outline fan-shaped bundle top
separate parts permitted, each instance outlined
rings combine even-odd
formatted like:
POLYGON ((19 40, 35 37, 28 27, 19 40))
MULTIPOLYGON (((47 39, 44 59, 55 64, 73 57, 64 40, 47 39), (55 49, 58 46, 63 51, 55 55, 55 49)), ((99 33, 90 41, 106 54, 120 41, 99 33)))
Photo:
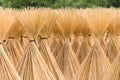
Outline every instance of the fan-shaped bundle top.
POLYGON ((62 32, 64 37, 66 38, 70 38, 70 37, 75 29, 76 26, 74 26, 76 23, 76 17, 77 17, 75 12, 77 11, 74 9, 61 9, 59 10, 58 11, 58 17, 57 22, 59 27, 62 32))
POLYGON ((20 15, 20 20, 22 23, 25 30, 28 35, 29 39, 33 40, 34 39, 35 39, 42 28, 44 24, 45 20, 44 22, 44 17, 41 10, 37 9, 39 10, 33 9, 29 9, 31 10, 26 9, 22 11, 20 15))
POLYGON ((87 18, 91 29, 95 34, 95 36, 99 37, 99 38, 103 36, 107 28, 114 17, 116 12, 115 12, 111 9, 102 8, 98 8, 96 9, 86 9, 86 13, 85 11, 86 15, 86 19, 87 18))
POLYGON ((118 9, 114 10, 115 11, 117 12, 114 18, 113 19, 110 24, 107 30, 109 31, 107 32, 111 35, 114 35, 115 36, 120 34, 120 22, 119 24, 120 18, 120 12, 118 11, 116 10, 118 9))
POLYGON ((8 37, 18 38, 25 32, 23 26, 20 21, 16 16, 13 20, 13 23, 11 24, 11 28, 10 28, 8 33, 7 36, 8 37))
POLYGON ((57 15, 54 10, 45 8, 43 8, 43 14, 45 15, 44 20, 45 18, 45 24, 43 28, 40 33, 41 36, 44 37, 48 37, 53 30, 54 27, 56 23, 57 15))
POLYGON ((74 32, 75 35, 79 35, 81 32, 83 36, 88 36, 91 32, 90 31, 88 22, 85 16, 85 12, 84 14, 85 11, 82 9, 79 10, 75 12, 77 13, 76 16, 77 16, 76 19, 76 25, 75 23, 76 28, 74 32))
POLYGON ((0 42, 2 42, 6 36, 13 22, 14 18, 14 16, 10 15, 12 14, 6 15, 5 12, 2 12, 0 15, 0 42))

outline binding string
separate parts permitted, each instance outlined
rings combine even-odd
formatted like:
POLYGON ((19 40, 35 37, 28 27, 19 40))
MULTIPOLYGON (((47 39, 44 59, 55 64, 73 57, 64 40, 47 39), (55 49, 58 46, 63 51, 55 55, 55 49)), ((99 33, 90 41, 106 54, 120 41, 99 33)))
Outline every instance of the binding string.
POLYGON ((8 39, 14 39, 14 37, 8 37, 8 39))
POLYGON ((21 37, 20 41, 23 41, 23 38, 29 38, 26 36, 22 36, 21 34, 20 39, 21 37))
POLYGON ((33 40, 29 40, 30 44, 32 42, 36 44, 37 46, 37 42, 34 38, 33 40))
MULTIPOLYGON (((16 39, 13 37, 8 37, 8 39, 16 39)), ((3 40, 3 42, 6 42, 6 40, 3 40)), ((8 40, 7 43, 5 44, 8 44, 8 40)))
POLYGON ((21 38, 29 38, 26 36, 22 36, 21 34, 21 38))
POLYGON ((91 36, 91 34, 88 34, 88 36, 91 36))
MULTIPOLYGON (((47 37, 43 37, 40 35, 37 36, 41 38, 40 39, 44 40, 42 39, 49 39, 47 37)), ((50 37, 50 36, 49 35, 49 37, 50 37)))
POLYGON ((3 40, 3 42, 6 42, 6 40, 3 40))
POLYGON ((35 39, 31 40, 28 41, 30 42, 35 42, 35 39))
POLYGON ((0 42, 0 44, 2 44, 7 41, 5 40, 2 41, 4 42, 0 42))
POLYGON ((3 42, 0 42, 0 44, 3 44, 3 42))

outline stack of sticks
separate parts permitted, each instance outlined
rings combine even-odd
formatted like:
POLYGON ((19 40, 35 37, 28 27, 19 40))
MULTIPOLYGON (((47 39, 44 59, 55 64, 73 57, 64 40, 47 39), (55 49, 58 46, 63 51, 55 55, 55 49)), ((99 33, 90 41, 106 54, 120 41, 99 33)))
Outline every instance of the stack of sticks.
POLYGON ((68 8, 55 9, 45 8, 39 8, 29 7, 21 10, 9 8, 2 8, 1 6, 0 11, 0 80, 120 80, 120 35, 120 9, 112 8, 91 8, 82 9, 68 8))

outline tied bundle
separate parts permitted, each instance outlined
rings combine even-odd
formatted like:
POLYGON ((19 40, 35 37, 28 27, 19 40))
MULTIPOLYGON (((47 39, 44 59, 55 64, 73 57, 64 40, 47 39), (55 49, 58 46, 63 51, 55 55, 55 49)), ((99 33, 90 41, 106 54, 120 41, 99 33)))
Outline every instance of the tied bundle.
POLYGON ((22 34, 24 31, 24 30, 20 21, 17 17, 15 17, 12 26, 11 24, 11 28, 10 28, 8 33, 7 36, 8 40, 7 38, 6 48, 6 52, 9 58, 15 67, 17 65, 21 58, 23 54, 23 49, 21 45, 20 46, 19 38, 22 34))
POLYGON ((75 26, 74 26, 76 23, 76 17, 77 17, 75 13, 77 11, 74 9, 67 8, 69 9, 64 9, 58 10, 58 18, 57 23, 63 35, 64 41, 63 47, 59 54, 59 58, 58 56, 57 61, 64 75, 67 80, 71 80, 72 78, 75 74, 78 69, 79 69, 80 65, 78 60, 73 50, 72 51, 72 46, 70 42, 70 38, 73 33, 75 29, 75 26))
POLYGON ((119 74, 120 76, 120 66, 119 68, 120 64, 120 55, 119 51, 120 53, 119 49, 120 51, 119 44, 119 36, 118 36, 120 33, 119 29, 120 31, 120 23, 119 25, 120 15, 119 10, 117 10, 117 12, 116 16, 112 21, 108 28, 108 31, 110 35, 110 39, 111 45, 109 42, 110 45, 109 46, 111 47, 110 49, 112 50, 110 50, 109 51, 109 47, 108 48, 109 52, 108 59, 109 57, 109 59, 112 63, 111 67, 104 77, 103 78, 102 80, 119 80, 120 78, 119 74), (113 49, 115 51, 111 51, 113 50, 111 49, 112 47, 113 49), (111 55, 112 54, 114 55, 111 55))
POLYGON ((51 34, 52 31, 54 27, 56 22, 57 16, 55 12, 56 11, 54 11, 50 9, 46 9, 46 7, 43 11, 43 13, 44 13, 46 17, 45 18, 46 21, 44 26, 39 34, 40 34, 40 38, 41 40, 39 42, 39 46, 40 44, 39 49, 43 57, 49 68, 49 69, 55 78, 57 80, 65 80, 65 79, 58 65, 52 52, 49 46, 47 41, 49 34, 51 34))
POLYGON ((37 37, 42 28, 43 28, 44 24, 44 15, 43 15, 41 10, 33 9, 35 8, 29 8, 31 9, 26 9, 22 11, 19 18, 21 22, 22 23, 25 30, 29 39, 28 45, 27 46, 25 50, 24 51, 24 55, 23 55, 21 60, 17 66, 17 70, 22 79, 23 80, 55 80, 54 76, 53 76, 44 60, 42 56, 37 47, 36 42, 37 37))
POLYGON ((110 66, 111 66, 109 61, 107 57, 104 52, 103 48, 101 46, 100 41, 102 38, 108 26, 109 25, 111 20, 113 19, 114 15, 111 17, 111 15, 112 15, 110 10, 108 9, 100 8, 96 8, 98 9, 86 9, 86 10, 85 14, 87 19, 90 26, 90 28, 93 33, 92 35, 94 36, 94 42, 92 48, 81 65, 80 69, 76 74, 73 80, 101 80, 107 71, 109 70, 110 66))
POLYGON ((14 19, 15 17, 10 14, 5 13, 7 12, 1 11, 0 18, 0 25, 1 23, 0 28, 0 79, 3 80, 3 79, 6 80, 21 80, 21 79, 18 74, 14 67, 10 61, 7 55, 6 54, 4 48, 3 50, 4 43, 3 45, 3 40, 4 40, 9 30, 12 25, 13 21, 14 23, 14 19))

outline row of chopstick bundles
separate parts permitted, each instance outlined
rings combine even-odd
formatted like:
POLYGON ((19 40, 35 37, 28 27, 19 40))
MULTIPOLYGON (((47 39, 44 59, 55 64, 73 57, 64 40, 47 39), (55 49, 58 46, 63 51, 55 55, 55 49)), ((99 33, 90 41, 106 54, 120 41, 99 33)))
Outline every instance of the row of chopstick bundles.
POLYGON ((88 8, 84 9, 66 8, 57 9, 43 8, 37 8, 31 7, 23 9, 19 9, 5 8, 0 7, 0 80, 120 80, 120 35, 120 9, 112 8, 92 8, 94 9, 88 8))

